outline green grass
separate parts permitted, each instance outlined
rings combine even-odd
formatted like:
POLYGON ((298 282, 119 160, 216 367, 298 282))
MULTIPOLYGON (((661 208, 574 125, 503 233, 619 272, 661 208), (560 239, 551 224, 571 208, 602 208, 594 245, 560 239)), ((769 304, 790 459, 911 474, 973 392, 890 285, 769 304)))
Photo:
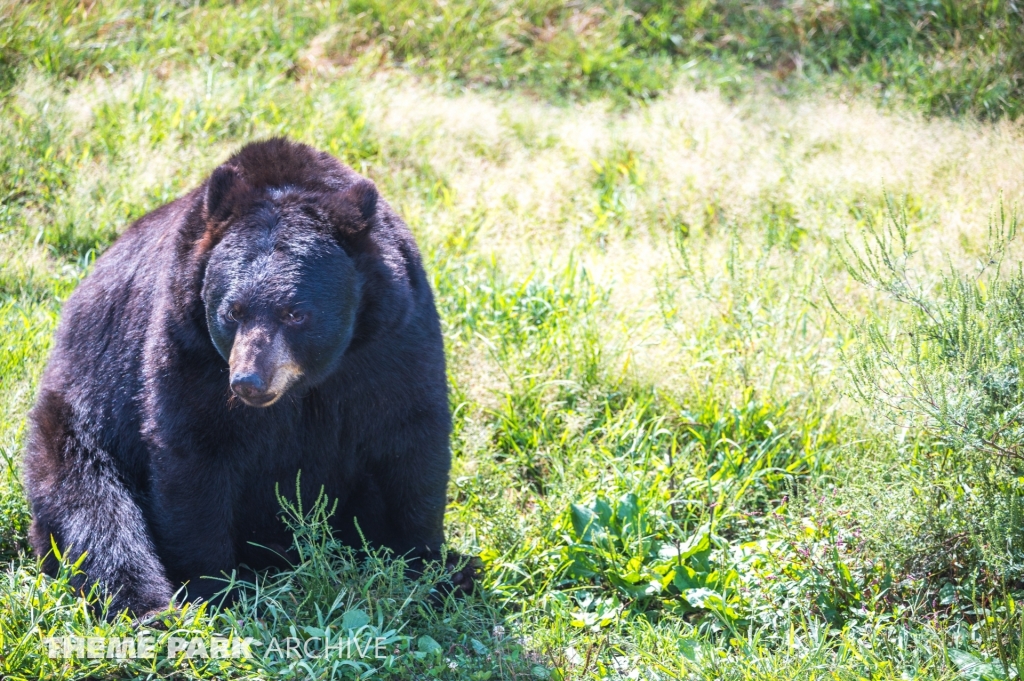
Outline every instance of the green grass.
POLYGON ((4 678, 384 678, 1014 679, 1022 651, 1019 442, 1020 273, 1011 215, 1024 197, 1023 137, 1011 119, 1021 111, 1020 10, 1008 3, 480 3, 397 2, 5 4, 0 12, 0 530, 0 674, 4 678), (46 636, 127 636, 136 630, 126 617, 105 624, 62 578, 44 578, 26 548, 28 513, 18 475, 26 418, 64 299, 129 222, 193 187, 241 143, 283 134, 330 151, 373 179, 417 235, 437 297, 448 351, 454 430, 448 525, 452 549, 481 556, 486 567, 480 595, 435 607, 428 596, 431 579, 405 580, 401 562, 381 553, 359 558, 326 531, 327 499, 286 511, 304 560, 295 570, 266 576, 230 611, 205 606, 168 613, 150 632, 162 647, 171 636, 298 637, 353 631, 387 640, 389 659, 294 658, 260 649, 248 660, 47 658, 46 636))
POLYGON ((59 78, 142 67, 166 72, 173 64, 227 63, 238 69, 287 73, 306 71, 330 73, 353 63, 377 62, 404 66, 442 82, 504 88, 520 88, 559 99, 605 95, 620 103, 633 97, 654 98, 671 86, 673 72, 699 64, 702 81, 734 91, 750 88, 756 74, 769 74, 781 89, 829 84, 857 91, 875 91, 883 99, 908 99, 925 112, 1015 118, 1024 111, 1024 49, 1019 38, 1024 26, 1024 10, 1006 0, 920 0, 772 2, 623 0, 574 3, 534 0, 516 2, 335 0, 321 3, 205 3, 141 2, 8 4, 0 19, 5 27, 0 41, 0 88, 11 89, 24 69, 32 66, 59 78))

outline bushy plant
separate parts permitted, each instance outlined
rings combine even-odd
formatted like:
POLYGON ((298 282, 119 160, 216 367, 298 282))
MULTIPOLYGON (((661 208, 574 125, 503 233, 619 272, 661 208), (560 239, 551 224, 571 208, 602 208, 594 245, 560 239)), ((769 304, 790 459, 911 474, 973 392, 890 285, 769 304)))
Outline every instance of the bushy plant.
POLYGON ((1016 234, 1017 220, 1000 209, 991 220, 986 248, 978 255, 974 272, 962 272, 951 264, 929 277, 915 265, 906 211, 890 201, 888 221, 883 225, 867 224, 858 248, 847 241, 845 262, 851 275, 895 305, 895 311, 853 320, 857 343, 846 353, 856 395, 899 430, 922 434, 928 486, 922 491, 938 520, 932 527, 945 537, 946 551, 927 558, 934 561, 930 568, 946 578, 957 579, 979 570, 988 584, 1024 586, 1024 399, 1020 373, 1024 359, 1024 268, 1006 266, 1003 260, 1016 234))

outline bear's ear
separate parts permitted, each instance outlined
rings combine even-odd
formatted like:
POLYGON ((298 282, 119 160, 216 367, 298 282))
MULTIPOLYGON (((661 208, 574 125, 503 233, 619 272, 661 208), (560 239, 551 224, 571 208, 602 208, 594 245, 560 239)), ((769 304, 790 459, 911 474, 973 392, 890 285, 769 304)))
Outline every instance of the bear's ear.
POLYGON ((336 227, 341 235, 349 237, 365 234, 372 224, 374 215, 376 214, 379 195, 375 186, 370 180, 361 179, 337 194, 331 202, 332 206, 331 211, 336 222, 336 227))
POLYGON ((204 208, 207 219, 224 218, 230 211, 230 203, 227 199, 234 190, 242 189, 247 186, 244 180, 233 166, 223 165, 215 169, 208 182, 204 208))
POLYGON ((359 212, 362 219, 367 223, 371 222, 376 211, 378 200, 378 192, 375 186, 371 181, 365 179, 361 179, 342 192, 342 198, 355 206, 359 212))

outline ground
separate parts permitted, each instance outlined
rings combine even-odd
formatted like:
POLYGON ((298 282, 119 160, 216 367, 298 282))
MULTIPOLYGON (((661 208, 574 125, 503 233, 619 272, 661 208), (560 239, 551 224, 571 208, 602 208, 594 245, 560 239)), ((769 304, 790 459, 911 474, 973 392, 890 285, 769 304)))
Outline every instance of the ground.
POLYGON ((1014 678, 1020 652, 1021 551, 1015 408, 1020 402, 1015 314, 1019 245, 1005 233, 1024 196, 1024 137, 1012 88, 997 108, 942 107, 907 85, 905 100, 862 87, 865 75, 797 74, 695 53, 674 57, 628 50, 597 65, 588 41, 606 40, 607 8, 536 21, 539 47, 501 72, 490 59, 397 20, 388 40, 358 23, 379 6, 364 6, 62 7, 51 20, 5 9, 0 166, 0 529, 0 675, 11 679, 84 677, 297 678, 390 674, 395 678, 1014 678), (336 545, 319 520, 331 507, 311 500, 289 512, 304 565, 268 580, 231 611, 187 608, 148 628, 164 651, 170 636, 318 637, 330 630, 384 638, 391 657, 291 657, 258 649, 253 658, 49 658, 46 636, 134 636, 131 620, 102 624, 62 580, 44 578, 25 549, 27 511, 17 472, 26 419, 62 303, 96 257, 131 221, 192 187, 242 143, 282 134, 330 151, 372 179, 415 231, 444 323, 455 425, 448 523, 451 548, 483 557, 482 594, 437 608, 427 596, 430 576, 412 584, 386 555, 362 562, 336 545), (554 64, 585 64, 560 76, 538 66, 566 34, 585 47, 554 64), (973 357, 968 331, 1000 351, 959 375, 942 357, 973 357), (990 416, 968 411, 998 393, 1011 402, 983 433, 967 427, 990 416), (616 69, 651 64, 647 81, 616 69), (357 18, 336 27, 339 10, 357 18))

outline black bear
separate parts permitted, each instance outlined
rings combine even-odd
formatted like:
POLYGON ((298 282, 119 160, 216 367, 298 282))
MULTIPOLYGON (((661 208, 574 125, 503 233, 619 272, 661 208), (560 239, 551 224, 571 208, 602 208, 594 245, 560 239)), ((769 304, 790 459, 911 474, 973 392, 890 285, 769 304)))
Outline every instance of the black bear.
MULTIPOLYGON (((280 138, 244 146, 195 190, 141 218, 116 241, 66 303, 31 419, 23 470, 33 516, 30 540, 49 574, 57 570, 50 543, 75 557, 87 553, 78 584, 99 583, 113 598, 112 612, 127 609, 138 616, 167 607, 177 589, 185 583, 188 599, 212 597, 224 584, 217 578, 244 563, 254 570, 278 564, 291 538, 280 519, 275 487, 294 496, 297 476, 307 499, 321 491, 340 502, 333 521, 341 539, 358 548, 361 537, 417 561, 437 559, 444 539, 443 524, 450 459, 450 419, 442 336, 432 294, 412 234, 371 183, 326 153, 280 138)), ((460 590, 471 586, 471 569, 451 577, 460 590)))

